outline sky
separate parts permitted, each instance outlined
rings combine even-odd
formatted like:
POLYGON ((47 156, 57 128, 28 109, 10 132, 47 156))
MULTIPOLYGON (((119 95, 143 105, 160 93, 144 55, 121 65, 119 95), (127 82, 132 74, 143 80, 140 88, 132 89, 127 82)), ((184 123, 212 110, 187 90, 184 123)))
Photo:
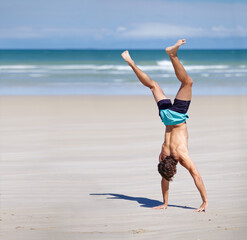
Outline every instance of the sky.
POLYGON ((183 48, 194 49, 247 49, 247 0, 207 0, 203 1, 195 0, 68 0, 0 0, 0 49, 163 49, 167 44, 171 44, 180 38, 186 38, 188 44, 183 48))

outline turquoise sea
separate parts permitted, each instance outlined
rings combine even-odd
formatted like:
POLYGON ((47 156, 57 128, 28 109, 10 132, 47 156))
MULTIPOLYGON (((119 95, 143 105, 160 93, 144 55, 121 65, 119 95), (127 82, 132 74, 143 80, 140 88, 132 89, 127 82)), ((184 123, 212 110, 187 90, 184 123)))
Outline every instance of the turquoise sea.
MULTIPOLYGON (((93 94, 108 95, 143 95, 150 94, 149 90, 140 84, 138 80, 130 68, 124 61, 120 55, 123 50, 0 50, 0 95, 89 95, 93 94)), ((193 95, 247 95, 247 50, 179 50, 178 55, 188 73, 194 79, 193 95)), ((130 54, 140 68, 148 74, 151 78, 159 83, 167 95, 175 95, 179 87, 179 83, 175 76, 173 68, 164 50, 129 50, 130 54)))

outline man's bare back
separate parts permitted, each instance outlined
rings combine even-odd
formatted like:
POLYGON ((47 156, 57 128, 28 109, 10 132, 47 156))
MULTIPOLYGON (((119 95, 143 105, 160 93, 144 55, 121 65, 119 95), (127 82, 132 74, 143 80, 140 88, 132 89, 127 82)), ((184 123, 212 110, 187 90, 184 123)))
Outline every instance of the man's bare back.
POLYGON ((182 151, 188 152, 188 137, 187 124, 185 123, 181 123, 181 124, 169 126, 166 126, 165 139, 163 144, 162 145, 162 149, 159 160, 166 158, 168 156, 173 156, 174 158, 175 159, 179 161, 179 152, 182 151))
POLYGON ((128 51, 122 53, 123 58, 133 70, 140 81, 143 85, 150 88, 159 108, 159 114, 163 122, 166 126, 165 137, 164 143, 162 145, 161 152, 159 156, 159 171, 162 177, 161 184, 164 204, 153 208, 156 209, 166 209, 168 205, 169 182, 176 172, 176 165, 178 162, 189 171, 201 196, 203 202, 200 207, 195 211, 199 212, 206 211, 208 204, 206 190, 202 179, 194 163, 189 155, 188 148, 188 135, 186 119, 188 118, 187 112, 188 110, 192 94, 192 87, 193 81, 189 76, 180 62, 177 56, 177 51, 180 46, 186 43, 185 39, 181 39, 173 46, 166 48, 166 52, 170 58, 177 77, 181 84, 173 104, 171 102, 166 96, 158 84, 158 83, 149 78, 149 76, 138 68, 135 63, 131 58, 128 51))

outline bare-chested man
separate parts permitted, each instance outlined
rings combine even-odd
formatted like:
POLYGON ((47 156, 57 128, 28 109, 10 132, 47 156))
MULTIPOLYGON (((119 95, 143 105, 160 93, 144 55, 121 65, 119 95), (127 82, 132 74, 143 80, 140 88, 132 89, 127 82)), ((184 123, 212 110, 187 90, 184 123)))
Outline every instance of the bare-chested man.
POLYGON ((186 43, 185 39, 181 39, 173 46, 166 48, 166 52, 170 58, 175 71, 176 76, 181 83, 180 89, 179 89, 173 104, 172 104, 170 99, 168 99, 158 84, 158 83, 150 79, 148 75, 139 69, 131 58, 128 51, 124 51, 122 54, 123 59, 127 62, 143 85, 150 88, 152 92, 159 109, 159 114, 163 123, 166 125, 165 138, 159 158, 158 170, 162 177, 161 184, 163 199, 163 204, 153 208, 156 209, 166 209, 168 205, 168 200, 169 182, 176 172, 176 166, 178 162, 189 171, 201 196, 202 200, 201 206, 194 211, 200 212, 205 211, 208 205, 206 190, 202 179, 194 163, 190 157, 188 151, 188 135, 186 121, 188 117, 187 113, 191 99, 192 93, 192 88, 193 80, 187 73, 177 57, 177 51, 180 46, 186 43))

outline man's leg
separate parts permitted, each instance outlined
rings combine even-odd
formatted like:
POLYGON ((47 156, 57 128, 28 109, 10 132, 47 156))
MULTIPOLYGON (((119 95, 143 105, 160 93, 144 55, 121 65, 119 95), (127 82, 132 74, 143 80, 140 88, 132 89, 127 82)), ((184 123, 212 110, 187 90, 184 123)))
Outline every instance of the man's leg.
POLYGON ((129 65, 133 70, 140 81, 141 83, 147 87, 149 87, 152 92, 154 97, 156 101, 157 102, 163 99, 167 99, 167 98, 164 93, 160 87, 157 82, 153 81, 147 74, 142 71, 136 66, 134 61, 131 58, 128 51, 124 51, 121 56, 123 57, 123 58, 129 65))
POLYGON ((188 101, 189 100, 191 100, 192 94, 192 86, 193 82, 192 78, 188 75, 183 66, 180 62, 177 56, 177 51, 180 46, 186 43, 185 39, 181 39, 183 40, 178 40, 178 42, 173 46, 166 48, 166 51, 173 65, 175 72, 176 75, 181 84, 180 88, 176 96, 176 99, 188 101))

